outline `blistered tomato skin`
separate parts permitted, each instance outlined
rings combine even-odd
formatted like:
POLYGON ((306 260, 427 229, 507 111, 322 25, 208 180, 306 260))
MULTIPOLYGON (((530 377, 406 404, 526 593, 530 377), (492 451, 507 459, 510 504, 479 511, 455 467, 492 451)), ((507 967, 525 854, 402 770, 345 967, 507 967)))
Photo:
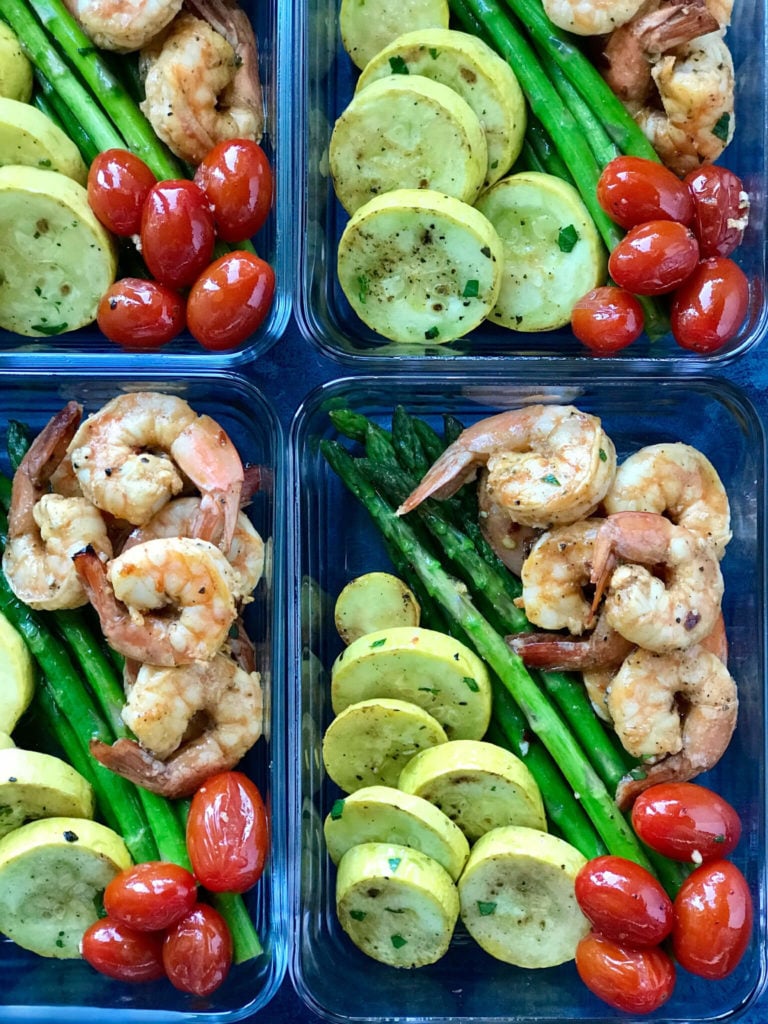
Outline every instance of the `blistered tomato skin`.
POLYGON ((639 157, 629 156, 620 156, 611 161, 604 169, 598 182, 597 191, 598 202, 613 221, 628 229, 648 221, 661 219, 680 222, 687 225, 693 220, 694 208, 692 196, 685 184, 663 165, 639 157))
POLYGON ((592 931, 578 943, 575 958, 577 972, 587 988, 610 1006, 629 1013, 650 1013, 662 1006, 670 997, 674 989, 676 978, 675 967, 670 957, 660 947, 636 948, 615 943, 592 931))
POLYGON ((165 976, 165 968, 163 962, 163 939, 161 934, 134 930, 121 922, 106 917, 97 921, 85 931, 82 942, 82 956, 95 969, 101 973, 121 981, 144 982, 156 980, 165 976))
POLYGON ((729 257, 742 241, 749 217, 749 198, 740 179, 727 168, 709 163, 689 173, 684 180, 692 197, 694 210, 692 226, 698 238, 702 257, 729 257))
POLYGON ((728 856, 738 844, 742 829, 740 818, 736 810, 715 792, 697 783, 687 782, 669 782, 653 786, 641 793, 634 802, 631 813, 632 825, 637 835, 645 844, 668 858, 695 864, 728 856))
POLYGON ((243 250, 223 255, 202 273, 191 288, 187 302, 187 322, 190 332, 204 348, 217 351, 234 349, 253 334, 265 320, 272 303, 275 287, 275 276, 271 266, 257 256, 243 250))
POLYGON ((119 149, 110 149, 97 154, 90 166, 87 181, 88 202, 96 216, 107 229, 119 236, 131 236, 140 232, 143 205, 147 196, 157 180, 154 174, 142 160, 131 152, 119 149))
POLYGON ((186 320, 184 300, 176 291, 157 282, 138 278, 122 278, 114 283, 103 296, 97 309, 97 324, 106 337, 111 341, 125 348, 135 350, 154 350, 160 348, 177 336, 184 328, 186 320))
POLYGON ((253 140, 236 139, 218 142, 195 170, 194 180, 207 196, 214 216, 218 236, 229 243, 240 242, 256 234, 263 226, 271 209, 273 197, 273 178, 271 166, 263 149, 253 140))
POLYGON ((606 285, 594 289, 583 296, 574 304, 571 316, 571 326, 576 337, 596 354, 608 354, 623 349, 633 342, 642 334, 644 323, 642 308, 636 297, 623 289, 606 285))
POLYGON ((617 285, 637 295, 659 295, 673 291, 687 279, 697 266, 699 255, 698 241, 692 231, 683 224, 665 220, 648 221, 631 229, 613 250, 609 258, 609 275, 617 285))
POLYGON ((736 335, 746 316, 749 304, 749 284, 745 274, 734 261, 722 256, 701 261, 691 275, 673 295, 671 310, 671 324, 673 336, 679 345, 687 350, 708 353, 718 350, 736 335))
POLYGON ((753 906, 748 884, 740 870, 728 860, 719 860, 702 864, 684 881, 674 901, 675 923, 672 934, 673 952, 680 965, 692 973, 711 980, 723 979, 734 970, 742 958, 750 942, 753 923, 753 906))
POLYGON ((673 929, 672 902, 657 880, 639 864, 617 856, 606 855, 591 859, 580 871, 575 879, 575 896, 582 911, 596 931, 615 942, 644 947, 656 945, 665 939, 673 929))
POLYGON ((213 217, 204 194, 193 182, 185 180, 171 180, 158 183, 150 190, 143 207, 141 227, 141 252, 152 277, 172 288, 190 286, 211 261, 215 242, 215 230, 213 217))
POLYGON ((173 985, 179 990, 200 996, 209 995, 223 983, 231 968, 233 951, 231 935, 224 919, 211 905, 198 904, 192 911, 172 926, 166 933, 162 949, 162 959, 166 974, 173 985))
POLYGON ((159 931, 168 927, 191 910, 197 902, 197 884, 192 874, 181 866, 167 862, 156 861, 139 863, 119 873, 107 886, 104 893, 104 906, 109 916, 138 931, 159 931))

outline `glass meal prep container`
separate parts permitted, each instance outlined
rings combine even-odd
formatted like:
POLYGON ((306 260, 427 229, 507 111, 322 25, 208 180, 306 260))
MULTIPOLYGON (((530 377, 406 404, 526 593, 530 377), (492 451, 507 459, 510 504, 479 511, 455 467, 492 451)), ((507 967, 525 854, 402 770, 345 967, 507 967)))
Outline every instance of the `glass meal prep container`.
MULTIPOLYGON (((595 363, 595 358, 574 336, 568 326, 553 331, 537 333, 516 332, 485 321, 465 337, 443 344, 393 344, 367 327, 354 311, 340 287, 336 270, 337 243, 349 218, 335 196, 328 169, 328 146, 334 123, 351 100, 359 73, 342 47, 337 0, 305 0, 297 6, 296 67, 302 71, 300 96, 297 103, 299 158, 304 175, 301 203, 300 259, 294 307, 303 334, 328 356, 348 366, 361 361, 373 372, 400 367, 420 367, 433 360, 460 361, 475 357, 568 360, 595 363)), ((762 0, 743 0, 735 5, 726 40, 733 54, 736 77, 735 137, 718 161, 740 176, 751 198, 750 222, 741 246, 733 256, 750 279, 750 304, 745 321, 735 337, 717 352, 707 355, 685 351, 669 335, 651 343, 645 335, 611 357, 659 373, 675 367, 688 371, 728 362, 758 344, 768 320, 765 285, 767 119, 764 99, 766 91, 766 10, 762 0)))
POLYGON ((534 376, 509 370, 496 375, 446 373, 342 378, 323 385, 308 395, 295 416, 290 439, 295 507, 291 573, 294 589, 288 654, 295 683, 290 732, 294 787, 289 828, 302 853, 293 861, 291 877, 294 934, 290 973, 299 996, 313 1012, 328 1021, 515 1021, 525 1024, 586 1020, 598 1024, 620 1019, 695 1023, 734 1019, 757 1000, 766 980, 766 891, 765 486, 765 436, 757 413, 743 393, 729 383, 711 378, 684 379, 655 376, 633 380, 610 375, 598 380, 575 376, 564 385, 546 367, 534 376), (698 780, 731 801, 741 817, 744 832, 732 857, 748 879, 756 910, 751 944, 735 972, 721 982, 704 981, 679 968, 673 997, 654 1014, 639 1017, 617 1012, 593 996, 579 980, 573 961, 556 968, 523 971, 486 955, 458 922, 448 953, 431 966, 401 971, 364 956, 341 929, 335 913, 335 870, 324 845, 323 822, 342 792, 326 775, 321 750, 323 735, 331 721, 330 668, 343 646, 334 626, 334 602, 346 583, 368 571, 393 571, 379 533, 366 511, 329 467, 318 448, 322 438, 337 439, 350 450, 360 447, 339 436, 327 413, 345 407, 389 430, 395 403, 442 431, 442 414, 452 414, 466 425, 497 412, 538 402, 568 404, 601 417, 604 430, 616 445, 619 462, 643 445, 680 440, 699 448, 715 464, 730 497, 733 535, 722 563, 726 586, 723 607, 729 642, 729 668, 738 686, 740 706, 736 731, 721 762, 698 780))
POLYGON ((233 967, 223 985, 205 999, 183 994, 166 981, 137 984, 114 982, 80 960, 47 959, 24 950, 5 938, 0 945, 0 1020, 22 1019, 47 1024, 51 1021, 141 1020, 150 1023, 189 1020, 225 1022, 239 1020, 256 1012, 272 998, 284 977, 287 961, 286 812, 283 781, 285 775, 284 628, 282 610, 284 603, 284 444, 280 423, 265 396, 240 376, 224 371, 208 375, 127 374, 105 371, 88 374, 59 370, 55 382, 49 374, 0 372, 0 406, 2 410, 0 470, 9 473, 4 434, 10 419, 26 423, 35 434, 71 399, 79 401, 88 415, 120 392, 153 390, 185 398, 196 412, 209 414, 226 429, 245 463, 262 467, 261 482, 246 511, 265 543, 265 572, 244 615, 248 633, 254 642, 264 695, 264 731, 239 766, 257 783, 270 815, 271 846, 265 871, 258 884, 243 896, 264 950, 258 958, 233 967))
POLYGON ((116 366, 135 367, 167 366, 172 363, 185 371, 210 364, 234 366, 254 360, 270 349, 282 335, 290 317, 292 300, 293 250, 293 170, 292 81, 291 53, 293 29, 291 5, 271 0, 261 3, 250 0, 242 0, 239 6, 248 14, 254 27, 259 53, 259 69, 265 105, 265 128, 261 143, 272 167, 274 179, 274 202, 267 221, 253 241, 257 253, 273 267, 276 280, 272 305, 262 324, 248 340, 233 350, 213 353, 205 350, 186 330, 161 349, 153 352, 129 352, 108 340, 94 323, 78 330, 49 337, 27 337, 0 328, 0 364, 24 366, 51 357, 64 357, 69 365, 86 365, 94 358, 109 357, 116 366))

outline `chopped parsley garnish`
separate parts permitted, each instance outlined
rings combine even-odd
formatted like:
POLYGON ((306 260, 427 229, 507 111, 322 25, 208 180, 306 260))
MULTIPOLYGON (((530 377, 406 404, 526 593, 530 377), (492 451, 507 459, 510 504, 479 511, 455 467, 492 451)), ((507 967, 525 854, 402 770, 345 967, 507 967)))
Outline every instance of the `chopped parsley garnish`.
POLYGON ((409 69, 405 60, 401 56, 397 55, 390 58, 389 61, 390 67, 393 74, 400 74, 409 75, 409 69))
POLYGON ((712 134, 719 140, 725 144, 728 140, 730 125, 730 112, 723 112, 715 124, 712 129, 712 134))
POLYGON ((386 638, 381 638, 377 640, 372 642, 371 642, 370 646, 373 650, 373 648, 377 648, 383 646, 386 642, 386 638))
POLYGON ((554 474, 550 473, 541 478, 542 482, 555 486, 561 486, 559 481, 554 474))
POLYGON ((353 920, 360 921, 364 920, 367 915, 365 911, 357 910, 350 910, 350 916, 353 920))
POLYGON ((439 330, 437 326, 434 326, 425 331, 425 339, 430 340, 436 338, 439 334, 439 330))
POLYGON ((343 814, 345 803, 345 798, 340 798, 335 800, 330 811, 331 820, 337 820, 341 818, 343 814))
POLYGON ((395 949, 399 949, 407 944, 407 940, 398 934, 391 935, 391 940, 392 944, 395 949))
POLYGON ((463 297, 477 297, 479 294, 479 281, 476 279, 471 279, 466 282, 463 292, 463 297))
POLYGON ((468 688, 473 692, 479 692, 479 686, 476 680, 472 677, 464 676, 463 681, 468 688))
POLYGON ((494 914, 497 906, 496 902, 488 901, 477 901, 477 907, 478 911, 481 916, 490 916, 494 914))
POLYGON ((572 223, 560 230, 558 237, 558 245, 561 252, 568 253, 572 251, 580 237, 572 223))

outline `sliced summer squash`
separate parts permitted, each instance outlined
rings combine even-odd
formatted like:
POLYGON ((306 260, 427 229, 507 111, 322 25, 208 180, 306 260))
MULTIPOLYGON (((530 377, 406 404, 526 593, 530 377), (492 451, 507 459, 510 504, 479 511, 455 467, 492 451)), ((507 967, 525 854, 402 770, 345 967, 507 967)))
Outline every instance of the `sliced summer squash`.
POLYGON ((11 735, 17 722, 32 700, 35 685, 33 661, 26 644, 18 632, 0 612, 0 730, 11 735))
POLYGON ((373 83, 355 95, 334 125, 329 144, 329 167, 336 195, 348 213, 352 213, 374 196, 399 188, 433 189, 471 204, 480 192, 487 170, 487 144, 481 123, 469 104, 451 88, 423 76, 390 75, 373 83))
POLYGON ((404 31, 433 27, 448 28, 450 14, 448 0, 398 0, 397 4, 389 0, 341 0, 339 23, 343 46, 356 66, 361 69, 383 47, 404 31))
POLYGON ((546 817, 539 788, 525 763, 509 751, 485 741, 456 740, 443 745, 439 756, 427 756, 433 752, 425 750, 414 756, 403 769, 397 785, 406 792, 420 796, 442 810, 464 833, 471 844, 490 829, 508 825, 519 825, 546 830, 546 817))
POLYGON ((469 856, 469 845, 462 831, 441 811, 426 800, 392 787, 375 785, 363 788, 335 802, 324 823, 324 834, 329 855, 336 864, 352 846, 370 842, 393 843, 415 849, 441 864, 455 882, 458 878, 469 856))
POLYGON ((32 65, 23 52, 16 35, 5 23, 0 21, 0 96, 27 103, 31 99, 33 88, 33 74, 32 65))
POLYGON ((374 56, 365 67, 357 83, 358 92, 373 82, 392 74, 424 76, 451 88, 467 102, 479 119, 486 137, 488 160, 484 187, 488 187, 508 172, 521 150, 526 126, 526 109, 524 96, 511 66, 479 38, 465 32, 449 29, 429 28, 404 33, 374 56))
POLYGON ((369 572, 353 579, 342 589, 336 601, 334 612, 335 626, 343 642, 347 644, 370 632, 394 626, 418 626, 420 619, 420 607, 412 591, 402 580, 390 573, 384 572, 369 572))
POLYGON ((82 818, 56 817, 38 820, 22 826, 0 839, 0 931, 20 946, 42 956, 63 959, 80 957, 80 942, 87 927, 99 918, 99 904, 104 888, 115 875, 133 863, 122 838, 104 825, 82 818))
POLYGON ((408 701, 384 698, 373 698, 350 704, 339 713, 330 724, 323 738, 322 755, 328 775, 347 793, 378 783, 395 786, 402 769, 413 756, 427 747, 447 742, 447 735, 437 719, 417 705, 408 701))
POLYGON ((61 173, 30 167, 9 165, 0 168, 0 327, 30 337, 51 336, 75 330, 93 321, 101 298, 115 277, 117 267, 116 252, 112 239, 91 211, 84 187, 61 173))
POLYGON ((490 221, 474 207, 434 190, 398 189, 372 199, 356 211, 344 229, 338 246, 337 267, 340 284, 351 306, 368 327, 392 341, 427 346, 439 344, 464 336, 480 324, 496 305, 502 278, 503 245, 490 221))
POLYGON ((580 852, 563 840, 545 832, 520 826, 508 826, 489 831, 476 842, 458 883, 462 921, 470 934, 486 952, 500 960, 524 968, 545 968, 573 959, 578 942, 591 928, 575 900, 574 879, 586 860, 580 852))
POLYGON ((421 627, 395 627, 366 635, 348 646, 333 663, 331 674, 331 695, 333 710, 337 715, 352 703, 384 697, 411 702, 420 706, 440 722, 449 739, 480 739, 487 729, 491 708, 491 686, 487 668, 472 650, 448 635, 421 627))
POLYGON ((551 330, 569 323, 575 300, 606 281, 607 256, 597 230, 576 189, 568 183, 554 176, 537 172, 521 172, 501 180, 478 198, 477 207, 495 227, 503 243, 504 253, 504 268, 498 300, 489 317, 490 321, 518 331, 529 332, 551 330))
POLYGON ((0 749, 0 837, 30 820, 51 817, 92 818, 94 813, 94 794, 90 783, 68 764, 59 758, 45 753, 14 748, 0 749))
POLYGON ((338 867, 336 890, 336 909, 341 926, 355 944, 367 955, 383 963, 400 968, 414 968, 437 962, 447 951, 458 918, 459 902, 456 887, 449 874, 437 862, 417 851, 397 844, 365 843, 353 847, 342 857, 338 867))
POLYGON ((34 106, 8 98, 0 98, 0 165, 21 165, 57 171, 85 186, 87 178, 87 168, 78 149, 68 136, 43 113, 34 106))

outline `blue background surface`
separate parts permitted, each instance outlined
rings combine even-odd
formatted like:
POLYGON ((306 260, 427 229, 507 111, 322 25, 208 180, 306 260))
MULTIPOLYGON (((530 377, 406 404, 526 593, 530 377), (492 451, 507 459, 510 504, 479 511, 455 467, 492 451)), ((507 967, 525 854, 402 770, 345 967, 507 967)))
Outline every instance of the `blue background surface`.
MULTIPOLYGON (((364 372, 364 368, 335 362, 321 354, 314 345, 301 336, 295 321, 291 322, 283 338, 263 357, 242 370, 270 399, 277 410, 287 435, 294 413, 306 395, 323 382, 364 372)), ((766 342, 763 341, 729 366, 721 366, 709 376, 726 378, 742 389, 758 409, 765 430, 768 424, 768 369, 766 342)), ((266 1007, 248 1019, 259 1024, 317 1024, 322 1019, 308 1009, 293 990, 290 979, 287 975, 278 993, 266 1007)), ((768 992, 764 992, 761 1000, 737 1018, 741 1024, 764 1024, 768 1019, 768 992)), ((529 363, 524 370, 530 378, 534 375, 533 367, 529 363)), ((510 375, 514 373, 514 363, 505 365, 510 375)), ((499 375, 506 371, 499 365, 499 375)), ((622 366, 620 372, 626 372, 627 366, 622 366)))

